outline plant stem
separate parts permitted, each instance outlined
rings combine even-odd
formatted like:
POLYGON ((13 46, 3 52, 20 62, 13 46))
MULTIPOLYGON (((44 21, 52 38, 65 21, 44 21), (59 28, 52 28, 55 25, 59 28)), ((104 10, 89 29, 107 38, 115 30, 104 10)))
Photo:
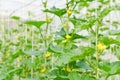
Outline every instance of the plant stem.
MULTIPOLYGON (((44 42, 45 50, 45 55, 47 53, 47 49, 46 51, 47 45, 47 40, 46 39, 48 31, 49 23, 47 22, 46 26, 46 30, 45 35, 46 33, 45 38, 45 44, 44 42)), ((45 68, 47 65, 47 63, 46 65, 47 61, 45 56, 45 68)), ((47 6, 47 2, 49 1, 46 0, 46 6, 44 7, 46 10, 47 6)), ((46 22, 48 18, 47 12, 46 13, 46 22)))
POLYGON ((97 80, 99 77, 99 71, 98 70, 99 58, 97 46, 98 42, 98 33, 96 33, 96 58, 97 64, 96 62, 97 66, 96 73, 97 80))
MULTIPOLYGON (((96 73, 97 80, 99 78, 98 67, 98 62, 99 64, 98 57, 98 51, 97 47, 98 41, 98 32, 96 30, 96 58, 97 64, 96 62, 97 66, 96 73)), ((97 28, 98 30, 98 27, 97 28)))
MULTIPOLYGON (((96 76, 98 80, 99 78, 99 69, 98 71, 99 67, 98 69, 99 59, 98 50, 97 46, 98 42, 99 28, 99 24, 97 22, 96 29, 96 66, 97 64, 96 68, 97 66, 96 72, 96 76)), ((97 16, 96 14, 96 18, 97 20, 97 16)), ((97 14, 97 9, 96 12, 97 14)), ((98 22, 99 22, 99 21, 98 20, 98 22)))
POLYGON ((52 56, 51 60, 52 66, 51 65, 53 71, 54 65, 54 54, 52 54, 52 56))
POLYGON ((41 29, 39 28, 40 35, 44 42, 44 40, 45 40, 42 33, 41 29))
POLYGON ((90 62, 90 60, 88 56, 85 60, 90 64, 90 66, 94 68, 95 70, 96 68, 96 66, 90 62))
MULTIPOLYGON (((32 26, 32 50, 33 50, 34 42, 33 44, 34 40, 33 42, 34 38, 33 35, 34 37, 34 31, 33 30, 34 30, 32 26)), ((34 68, 32 66, 31 71, 31 79, 33 79, 34 75, 33 76, 34 72, 34 68)), ((33 56, 32 54, 31 59, 32 65, 34 62, 34 54, 33 56)))

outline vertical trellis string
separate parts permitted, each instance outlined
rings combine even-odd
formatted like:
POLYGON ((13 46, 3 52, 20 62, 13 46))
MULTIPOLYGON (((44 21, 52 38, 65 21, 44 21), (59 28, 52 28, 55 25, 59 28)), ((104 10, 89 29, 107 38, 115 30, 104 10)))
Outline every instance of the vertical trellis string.
MULTIPOLYGON (((25 46, 27 45, 28 33, 27 31, 28 27, 27 25, 23 25, 25 26, 25 46)), ((24 51, 26 47, 23 49, 24 51)), ((27 56, 24 57, 27 58, 27 56)), ((27 76, 26 74, 25 76, 27 76)), ((25 64, 25 66, 26 66, 26 65, 25 64)))
MULTIPOLYGON (((109 28, 110 28, 109 31, 110 31, 112 26, 111 25, 112 23, 111 18, 111 14, 109 14, 109 21, 110 19, 109 28)), ((110 45, 110 52, 109 52, 111 56, 109 57, 111 57, 110 62, 112 58, 111 48, 112 49, 110 45)), ((112 0, 110 0, 110 4, 109 6, 111 9, 112 5, 112 0)))
MULTIPOLYGON (((47 52, 47 48, 46 50, 47 46, 47 41, 46 40, 45 37, 46 38, 47 34, 48 29, 47 31, 48 25, 47 23, 45 32, 45 36, 44 40, 45 38, 45 41, 43 41, 44 43, 44 49, 45 49, 44 53, 45 51, 44 56, 47 52)), ((43 0, 40 1, 44 4, 47 4, 45 5, 42 6, 45 8, 47 7, 47 5, 48 0, 43 1, 43 0)), ((44 57, 44 61, 45 63, 44 68, 48 67, 47 66, 47 61, 46 57, 44 57)), ((46 14, 46 21, 48 17, 47 13, 46 12, 45 16, 46 14)))
MULTIPOLYGON (((96 71, 96 76, 98 80, 99 78, 98 65, 99 61, 98 60, 98 51, 97 47, 98 41, 98 33, 99 27, 97 22, 96 25, 96 61, 97 59, 96 64, 97 65, 96 68, 97 68, 96 71)), ((97 8, 96 7, 95 12, 96 20, 98 17, 97 12, 97 8)), ((95 0, 96 2, 97 3, 99 1, 95 0)), ((96 4, 96 5, 97 5, 97 4, 96 4)))
MULTIPOLYGON (((34 42, 34 27, 32 25, 32 31, 31 29, 32 35, 32 50, 33 52, 34 42)), ((31 79, 33 79, 34 75, 34 69, 32 65, 31 72, 31 79)), ((31 55, 31 60, 33 66, 34 60, 34 55, 31 55)), ((29 15, 30 16, 31 16, 30 12, 29 15)))
MULTIPOLYGON (((109 21, 110 19, 109 26, 109 33, 110 31, 112 26, 111 25, 112 23, 111 18, 111 14, 109 14, 109 21)), ((110 45, 109 55, 110 53, 110 63, 113 58, 112 57, 112 52, 111 51, 112 47, 110 45)), ((112 0, 110 0, 109 8, 110 7, 111 9, 112 5, 112 0)), ((113 78, 110 77, 109 79, 111 80, 113 78)), ((109 36, 110 38, 110 35, 109 36)))
MULTIPOLYGON (((4 23, 5 21, 4 16, 1 16, 2 28, 2 39, 1 37, 3 45, 5 45, 5 27, 4 23)), ((5 49, 6 48, 3 48, 3 52, 5 49)))

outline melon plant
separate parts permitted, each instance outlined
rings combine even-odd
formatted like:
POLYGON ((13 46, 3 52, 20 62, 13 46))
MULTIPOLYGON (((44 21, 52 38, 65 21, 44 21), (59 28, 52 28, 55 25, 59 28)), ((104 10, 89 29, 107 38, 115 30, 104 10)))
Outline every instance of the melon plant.
POLYGON ((4 29, 4 34, 0 40, 0 50, 1 54, 0 59, 0 80, 120 80, 115 77, 120 75, 120 38, 120 29, 119 31, 120 22, 117 20, 112 20, 113 16, 114 17, 118 15, 111 16, 111 12, 116 12, 120 10, 120 6, 115 4, 116 0, 66 0, 65 7, 61 8, 54 6, 48 8, 48 0, 41 2, 43 7, 42 12, 45 17, 42 19, 36 19, 29 13, 30 18, 32 16, 33 18, 28 19, 23 21, 19 16, 11 16, 11 19, 15 20, 16 23, 18 23, 18 28, 4 29), (110 56, 115 56, 113 57, 110 56))

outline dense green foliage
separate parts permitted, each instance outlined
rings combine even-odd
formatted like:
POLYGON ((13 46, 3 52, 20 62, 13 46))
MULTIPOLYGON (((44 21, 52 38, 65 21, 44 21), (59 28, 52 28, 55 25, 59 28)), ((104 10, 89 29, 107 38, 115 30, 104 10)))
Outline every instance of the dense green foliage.
POLYGON ((19 26, 17 29, 13 29, 9 30, 5 29, 4 35, 0 42, 0 51, 2 54, 0 57, 0 80, 14 80, 13 78, 17 78, 16 80, 101 80, 101 79, 105 80, 109 80, 109 77, 113 77, 115 75, 120 75, 120 46, 120 31, 118 30, 118 26, 120 25, 119 21, 109 21, 111 20, 104 21, 105 17, 108 16, 111 11, 120 10, 120 7, 115 5, 114 6, 110 6, 110 0, 98 0, 99 5, 95 8, 96 7, 90 8, 89 6, 96 0, 69 0, 71 1, 66 0, 66 7, 64 8, 58 8, 54 7, 50 8, 47 7, 47 0, 43 3, 44 9, 43 11, 46 16, 46 20, 32 20, 32 19, 21 22, 21 18, 16 16, 12 16, 11 18, 16 20, 17 21, 19 26), (118 61, 115 61, 105 60, 101 57, 107 54, 110 54, 107 56, 113 55, 117 57, 118 61), (13 36, 12 34, 15 34, 14 39, 16 40, 10 39, 12 38, 7 37, 8 35, 13 36), (83 9, 86 8, 86 13, 82 14, 81 10, 83 9), (55 24, 54 26, 55 22, 59 22, 61 24, 56 25, 55 24), (116 28, 112 31, 111 28, 116 28), (86 36, 85 33, 89 33, 86 36))

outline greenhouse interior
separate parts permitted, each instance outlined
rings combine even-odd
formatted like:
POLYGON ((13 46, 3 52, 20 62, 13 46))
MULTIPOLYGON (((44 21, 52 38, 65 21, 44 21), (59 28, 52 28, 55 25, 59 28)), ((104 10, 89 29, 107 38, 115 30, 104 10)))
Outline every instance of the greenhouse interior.
POLYGON ((120 0, 0 0, 0 80, 120 80, 120 27, 120 0))

